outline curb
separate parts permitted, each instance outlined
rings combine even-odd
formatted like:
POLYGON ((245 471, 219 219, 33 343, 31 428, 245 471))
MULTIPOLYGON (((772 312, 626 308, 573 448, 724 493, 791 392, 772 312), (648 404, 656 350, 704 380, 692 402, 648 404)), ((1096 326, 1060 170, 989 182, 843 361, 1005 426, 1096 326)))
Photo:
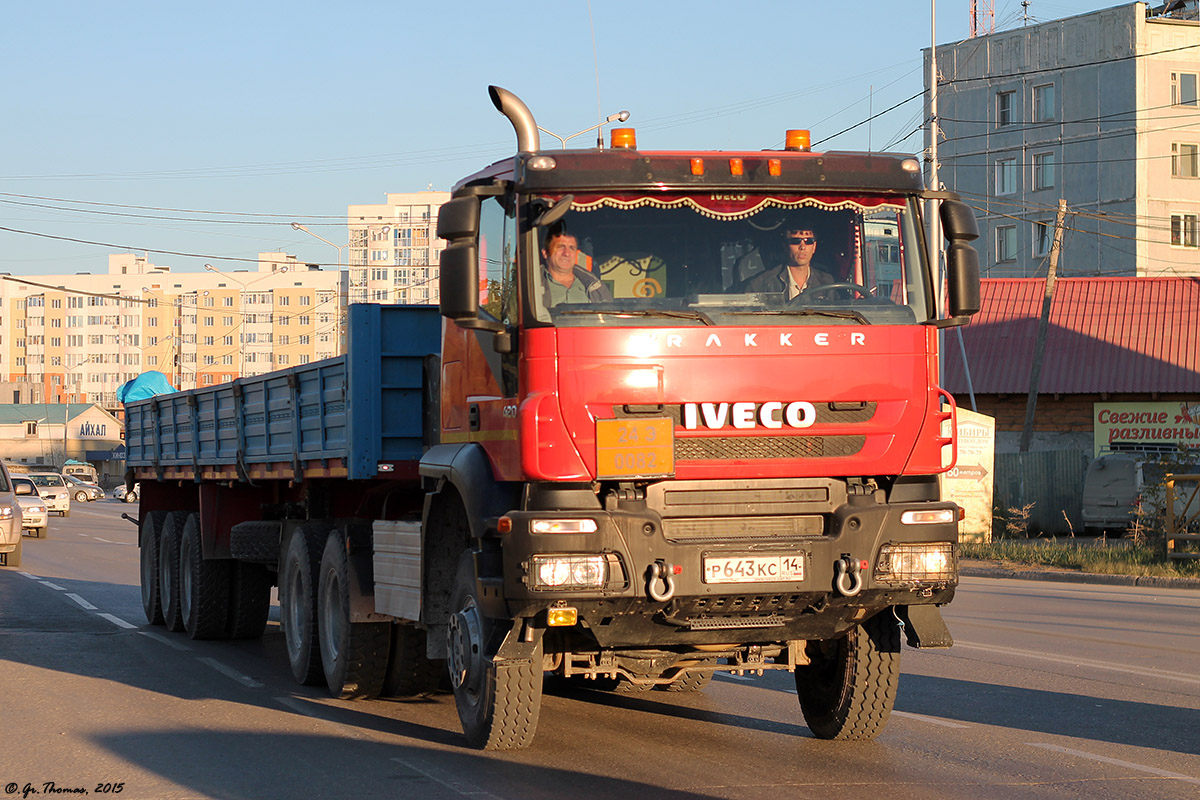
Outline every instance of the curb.
POLYGON ((1021 569, 969 565, 960 563, 959 575, 975 577, 996 578, 1005 578, 1059 582, 1175 589, 1200 589, 1200 579, 1148 576, 1140 576, 1029 569, 1021 569))

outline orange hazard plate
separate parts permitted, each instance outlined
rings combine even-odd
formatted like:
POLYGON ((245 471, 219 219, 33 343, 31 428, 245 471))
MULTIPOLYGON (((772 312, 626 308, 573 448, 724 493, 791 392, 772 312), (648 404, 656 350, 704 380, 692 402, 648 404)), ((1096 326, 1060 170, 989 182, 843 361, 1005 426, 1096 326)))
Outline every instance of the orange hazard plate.
POLYGON ((620 478, 642 478, 670 476, 674 474, 673 437, 673 421, 669 418, 644 418, 640 419, 600 419, 596 424, 597 477, 601 479, 620 478))

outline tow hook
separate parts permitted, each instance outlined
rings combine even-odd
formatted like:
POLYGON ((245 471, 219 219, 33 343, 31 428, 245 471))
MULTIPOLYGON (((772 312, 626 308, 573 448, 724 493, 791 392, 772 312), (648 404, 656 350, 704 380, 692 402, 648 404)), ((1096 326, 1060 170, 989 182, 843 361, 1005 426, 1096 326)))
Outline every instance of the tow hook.
POLYGON ((647 567, 646 574, 646 590, 649 597, 656 602, 666 602, 674 596, 675 586, 673 575, 678 569, 673 565, 667 564, 664 560, 658 559, 647 567), (660 581, 663 586, 663 591, 657 591, 657 585, 660 581))
POLYGON ((851 558, 848 554, 844 554, 835 564, 835 587, 840 595, 847 597, 852 597, 858 594, 862 588, 862 580, 859 561, 851 558))

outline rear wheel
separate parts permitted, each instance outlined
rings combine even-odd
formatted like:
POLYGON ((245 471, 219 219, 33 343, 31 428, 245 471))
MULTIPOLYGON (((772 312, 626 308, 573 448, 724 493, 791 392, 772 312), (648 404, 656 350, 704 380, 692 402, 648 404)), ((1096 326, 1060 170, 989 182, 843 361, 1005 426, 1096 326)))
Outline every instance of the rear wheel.
POLYGON ((231 567, 229 613, 226 631, 226 637, 234 639, 256 639, 263 635, 268 621, 270 606, 270 596, 274 578, 266 565, 235 561, 231 567))
POLYGON ((173 511, 167 514, 164 521, 158 551, 160 605, 165 626, 169 631, 178 632, 184 630, 180 599, 180 590, 179 555, 182 530, 189 516, 189 512, 173 511))
POLYGON ((317 591, 320 560, 327 536, 325 527, 309 524, 294 530, 287 546, 279 576, 281 617, 284 629, 286 649, 293 676, 297 682, 306 685, 320 684, 324 681, 319 644, 317 640, 317 591))
POLYGON ((162 625, 164 621, 161 603, 158 556, 163 525, 167 513, 160 511, 155 511, 145 515, 141 518, 140 543, 140 572, 141 594, 143 609, 148 622, 153 625, 162 625))
POLYGON ((700 691, 712 681, 713 672, 686 672, 672 680, 671 684, 660 685, 659 688, 665 691, 683 693, 700 691))
POLYGON ((209 639, 221 637, 225 634, 229 605, 230 573, 230 560, 204 559, 203 554, 199 514, 189 514, 185 523, 180 544, 180 612, 186 632, 191 639, 209 639))
POLYGON ((377 697, 382 690, 387 670, 391 622, 350 622, 350 597, 349 560, 345 533, 338 529, 329 536, 323 551, 318 586, 318 631, 322 664, 327 685, 332 696, 341 699, 367 699, 377 697))
POLYGON ((394 697, 418 697, 430 695, 439 688, 446 669, 444 661, 427 658, 427 630, 404 623, 396 623, 392 629, 390 655, 382 695, 394 697))
POLYGON ((810 664, 795 668, 795 678, 800 705, 805 719, 815 736, 822 739, 855 740, 870 740, 882 731, 891 713, 898 685, 900 646, 899 628, 888 611, 883 611, 837 640, 809 643, 810 664))
POLYGON ((138 498, 137 493, 133 493, 127 492, 123 497, 123 501, 127 503, 132 503, 137 502, 138 498))
POLYGON ((505 624, 485 616, 478 602, 474 559, 469 551, 460 558, 451 604, 448 631, 448 665, 458 713, 466 738, 472 746, 492 750, 518 749, 530 744, 536 731, 542 695, 542 645, 540 639, 530 658, 498 661, 493 658, 508 631, 505 624))

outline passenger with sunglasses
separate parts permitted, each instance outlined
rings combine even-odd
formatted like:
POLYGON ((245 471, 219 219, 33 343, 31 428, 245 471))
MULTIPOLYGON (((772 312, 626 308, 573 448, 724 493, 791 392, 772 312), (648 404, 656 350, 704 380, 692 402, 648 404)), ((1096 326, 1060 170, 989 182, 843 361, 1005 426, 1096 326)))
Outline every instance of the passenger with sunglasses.
POLYGON ((833 277, 828 273, 813 266, 812 261, 817 249, 817 235, 811 227, 794 226, 787 229, 784 234, 785 263, 774 268, 765 270, 746 281, 742 288, 742 292, 753 293, 787 292, 786 298, 790 300, 805 290, 834 283, 833 277))

